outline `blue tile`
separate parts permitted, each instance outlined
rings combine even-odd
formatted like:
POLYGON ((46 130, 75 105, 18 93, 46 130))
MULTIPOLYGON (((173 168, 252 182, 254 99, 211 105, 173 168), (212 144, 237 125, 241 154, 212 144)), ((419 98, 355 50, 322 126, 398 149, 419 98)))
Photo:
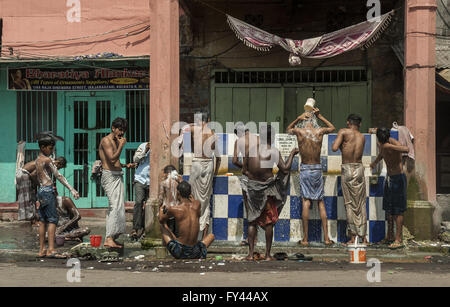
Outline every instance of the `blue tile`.
POLYGON ((328 160, 327 156, 321 156, 320 159, 321 159, 322 171, 324 172, 328 172, 328 160))
POLYGON ((290 235, 290 220, 288 219, 279 219, 275 225, 274 230, 274 240, 277 241, 289 241, 290 235))
POLYGON ((243 219, 243 239, 246 240, 248 236, 248 223, 247 219, 243 219))
MULTIPOLYGON (((241 170, 240 169, 240 168, 232 163, 233 156, 232 158, 232 156, 228 156, 228 172, 235 171, 241 170)), ((242 158, 240 158, 239 159, 242 163, 242 158)))
POLYGON ((386 235, 385 221, 369 221, 369 240, 371 243, 375 243, 380 241, 384 239, 386 235))
POLYGON ((291 169, 289 170, 294 171, 298 171, 299 167, 299 157, 297 154, 293 159, 292 166, 291 164, 291 169))
POLYGON ((329 197, 324 197, 324 202, 327 215, 327 218, 331 220, 336 220, 337 218, 337 198, 336 196, 333 196, 329 197))
POLYGON ((376 197, 383 197, 384 191, 384 183, 385 177, 380 176, 379 178, 378 176, 378 183, 375 185, 370 184, 369 191, 369 196, 376 197))
POLYGON ((228 135, 224 133, 217 133, 218 141, 216 145, 217 145, 217 149, 221 155, 227 155, 227 143, 228 135))
POLYGON ((347 236, 347 221, 343 220, 338 220, 337 223, 337 241, 340 242, 345 242, 349 241, 349 238, 347 236))
POLYGON ((365 134, 365 145, 363 155, 366 156, 371 156, 371 135, 369 134, 365 134))
POLYGON ((322 221, 320 220, 309 220, 308 225, 308 241, 313 242, 319 242, 321 241, 322 227, 322 221))
POLYGON ((214 178, 213 187, 213 194, 219 194, 224 195, 228 194, 228 177, 226 176, 218 176, 214 178))
POLYGON ((341 177, 342 176, 338 176, 337 179, 337 196, 343 196, 342 190, 341 177))
POLYGON ((243 197, 240 195, 228 195, 228 218, 243 218, 243 197))
POLYGON ((293 219, 301 219, 302 205, 302 201, 300 197, 296 196, 290 196, 290 218, 293 219))
POLYGON ((370 211, 369 208, 370 208, 369 201, 369 197, 367 197, 366 200, 366 215, 368 221, 369 219, 369 215, 370 217, 369 212, 370 211))
POLYGON ((398 134, 398 130, 395 130, 391 129, 390 132, 390 137, 395 139, 398 140, 399 138, 398 134))
POLYGON ((189 177, 191 177, 187 175, 183 175, 182 177, 184 181, 190 182, 189 181, 189 177))
POLYGON ((332 145, 336 139, 337 138, 337 134, 329 134, 328 137, 328 155, 333 156, 337 156, 341 155, 340 149, 337 150, 339 151, 333 152, 332 149, 332 145))
POLYGON ((186 153, 190 153, 192 152, 191 139, 191 133, 189 132, 185 132, 183 135, 183 151, 186 153))
POLYGON ((215 237, 215 240, 227 240, 228 238, 228 219, 226 218, 214 218, 213 220, 212 231, 215 237))

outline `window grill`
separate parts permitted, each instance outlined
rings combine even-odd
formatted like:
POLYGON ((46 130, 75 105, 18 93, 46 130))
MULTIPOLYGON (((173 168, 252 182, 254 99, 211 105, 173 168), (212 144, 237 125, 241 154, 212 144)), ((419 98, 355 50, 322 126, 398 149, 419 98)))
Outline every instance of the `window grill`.
POLYGON ((17 142, 22 140, 28 143, 35 143, 37 134, 43 131, 56 131, 57 127, 56 115, 57 113, 57 92, 30 92, 22 91, 16 93, 17 109, 17 142))
POLYGON ((313 71, 299 70, 273 71, 216 71, 214 76, 215 84, 226 84, 230 83, 237 84, 243 84, 262 83, 266 84, 275 83, 315 83, 356 82, 367 81, 367 73, 365 69, 356 69, 352 70, 317 70, 313 71))

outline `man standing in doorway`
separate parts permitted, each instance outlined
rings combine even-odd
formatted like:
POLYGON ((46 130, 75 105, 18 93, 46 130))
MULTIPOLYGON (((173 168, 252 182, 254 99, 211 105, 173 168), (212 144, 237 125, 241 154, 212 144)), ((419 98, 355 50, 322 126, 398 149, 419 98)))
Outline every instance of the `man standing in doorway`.
POLYGON ((145 202, 148 198, 149 192, 150 178, 149 174, 150 170, 150 155, 151 151, 149 142, 141 144, 136 151, 133 157, 133 162, 137 167, 134 178, 135 200, 134 210, 133 215, 133 229, 130 235, 133 240, 137 240, 142 237, 144 233, 145 223, 145 213, 144 215, 145 202))
POLYGON ((104 137, 101 141, 99 147, 99 154, 102 164, 103 169, 102 173, 101 182, 103 188, 107 196, 109 204, 106 220, 106 237, 104 243, 104 247, 120 248, 124 247, 115 242, 119 235, 125 233, 126 229, 126 223, 124 201, 124 190, 123 173, 122 168, 125 167, 129 168, 133 166, 132 164, 125 165, 120 163, 120 156, 127 140, 124 136, 128 124, 126 119, 118 117, 112 122, 111 133, 104 137))
POLYGON ((359 132, 361 121, 361 117, 355 114, 350 114, 347 119, 347 128, 340 129, 331 149, 335 152, 340 149, 342 154, 342 169, 341 182, 345 208, 346 210, 348 227, 351 234, 351 240, 346 243, 349 244, 354 243, 356 235, 363 240, 363 243, 367 243, 366 234, 367 223, 366 204, 366 188, 364 172, 364 167, 362 163, 362 156, 364 151, 365 141, 364 135, 359 132))
POLYGON ((217 139, 215 134, 208 126, 208 115, 205 113, 198 113, 194 115, 194 124, 190 124, 191 142, 194 154, 189 182, 192 188, 192 194, 195 200, 199 201, 201 205, 200 232, 203 232, 202 238, 206 238, 208 232, 210 213, 210 200, 213 188, 213 180, 214 176, 217 176, 221 159, 217 151, 217 139), (216 165, 214 171, 214 165, 213 156, 216 152, 216 165))

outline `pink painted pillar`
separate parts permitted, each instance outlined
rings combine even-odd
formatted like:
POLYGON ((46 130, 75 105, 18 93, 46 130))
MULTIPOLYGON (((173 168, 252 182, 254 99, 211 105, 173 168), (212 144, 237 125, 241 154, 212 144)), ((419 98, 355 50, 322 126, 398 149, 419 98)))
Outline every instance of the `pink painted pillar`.
POLYGON ((405 0, 405 7, 405 101, 405 123, 415 137, 415 156, 416 160, 414 177, 417 181, 419 200, 436 201, 436 173, 435 116, 435 43, 436 23, 436 0, 405 0))
POLYGON ((154 238, 159 236, 159 224, 157 220, 156 214, 158 207, 157 203, 158 191, 158 179, 161 169, 168 164, 173 163, 170 150, 170 146, 174 137, 170 133, 172 125, 179 120, 179 5, 178 0, 149 0, 150 8, 150 130, 151 153, 150 169, 150 194, 146 209, 152 207, 148 215, 146 212, 146 228, 154 238))

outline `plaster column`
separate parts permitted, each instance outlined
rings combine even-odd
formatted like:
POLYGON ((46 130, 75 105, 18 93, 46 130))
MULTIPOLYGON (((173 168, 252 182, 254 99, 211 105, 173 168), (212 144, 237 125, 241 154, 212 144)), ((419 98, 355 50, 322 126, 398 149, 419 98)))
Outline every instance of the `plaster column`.
POLYGON ((158 194, 158 178, 161 170, 164 166, 173 162, 171 155, 170 148, 172 141, 176 135, 172 136, 170 132, 172 125, 179 120, 179 5, 178 0, 149 0, 150 12, 150 139, 151 145, 150 168, 150 189, 149 200, 146 205, 146 232, 153 238, 160 238, 159 223, 156 214, 158 210, 157 198, 158 194))
POLYGON ((409 199, 433 202, 436 200, 436 161, 435 126, 435 46, 436 20, 436 0, 406 0, 405 5, 405 86, 404 90, 405 104, 405 123, 415 137, 415 171, 409 181, 408 194, 409 199))

